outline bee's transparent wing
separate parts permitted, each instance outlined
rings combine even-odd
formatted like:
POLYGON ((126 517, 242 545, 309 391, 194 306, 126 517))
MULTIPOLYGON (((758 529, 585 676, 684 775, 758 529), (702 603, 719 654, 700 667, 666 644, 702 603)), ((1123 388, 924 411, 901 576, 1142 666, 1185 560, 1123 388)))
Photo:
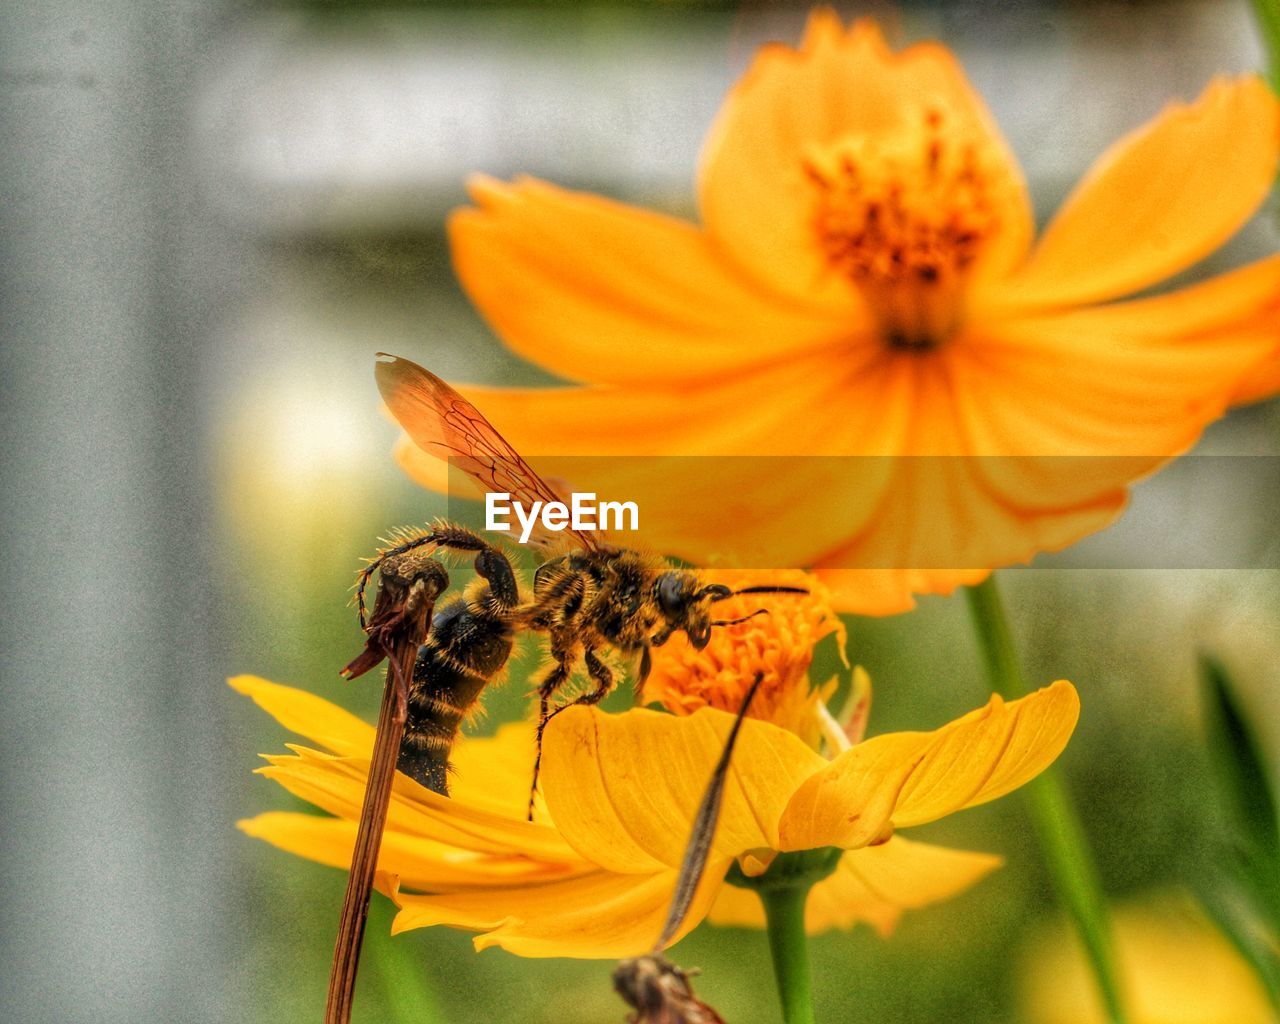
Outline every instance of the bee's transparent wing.
MULTIPOLYGON (((419 448, 465 471, 485 492, 509 494, 528 509, 536 502, 564 502, 563 496, 541 478, 473 405, 446 382, 415 363, 393 355, 378 353, 375 374, 381 394, 392 414, 419 448)), ((590 533, 567 529, 562 533, 535 532, 534 540, 544 543, 558 541, 564 534, 589 550, 598 546, 590 533)))

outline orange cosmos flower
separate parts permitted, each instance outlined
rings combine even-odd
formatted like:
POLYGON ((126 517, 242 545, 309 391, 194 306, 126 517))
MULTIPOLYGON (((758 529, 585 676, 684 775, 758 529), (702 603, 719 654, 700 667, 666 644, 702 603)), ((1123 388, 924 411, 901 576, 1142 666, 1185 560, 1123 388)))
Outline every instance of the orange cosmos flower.
MULTIPOLYGON (((399 773, 394 781, 376 884, 400 905, 394 931, 440 924, 477 931, 476 948, 497 945, 519 955, 617 959, 647 951, 662 928, 699 802, 734 718, 708 705, 684 717, 640 709, 614 716, 580 706, 555 717, 545 735, 542 780, 545 802, 533 822, 524 820, 533 749, 532 725, 507 725, 492 739, 463 738, 456 746, 450 798, 439 796, 399 773)), ((1008 704, 998 699, 934 732, 888 734, 849 747, 829 760, 796 733, 765 720, 747 719, 740 734, 708 867, 681 934, 708 916, 723 923, 763 924, 757 895, 721 884, 735 860, 749 876, 764 872, 777 853, 833 848, 832 873, 813 888, 806 915, 811 932, 867 922, 886 932, 903 912, 959 893, 1000 864, 993 855, 946 849, 902 838, 896 832, 999 797, 1034 777, 1058 756, 1074 727, 1079 703, 1070 683, 1060 683, 1008 704)), ((349 865, 373 741, 373 727, 311 694, 248 676, 230 684, 321 749, 293 746, 291 755, 270 756, 261 772, 329 816, 272 811, 241 823, 242 830, 298 855, 341 868, 349 865)))
MULTIPOLYGON (((470 184, 477 207, 456 213, 450 226, 457 273, 475 303, 512 350, 581 386, 539 390, 468 389, 467 395, 525 455, 886 456, 841 467, 801 460, 723 461, 633 459, 555 467, 567 479, 665 508, 674 523, 652 544, 700 563, 722 554, 730 536, 737 551, 769 550, 769 565, 811 565, 825 572, 842 609, 885 614, 911 607, 913 592, 943 592, 980 579, 992 568, 1064 546, 1115 519, 1134 480, 1188 447, 1231 402, 1258 399, 1280 389, 1280 256, 1166 295, 1116 302, 1194 264, 1219 246, 1253 214, 1275 177, 1280 135, 1278 101, 1255 75, 1216 80, 1192 104, 1175 104, 1104 152, 1037 241, 1021 170, 951 53, 935 43, 892 52, 868 21, 846 29, 831 11, 818 10, 798 49, 768 45, 729 94, 706 143, 698 179, 700 225, 527 179, 508 184, 481 177, 470 184)), ((439 487, 440 473, 423 454, 402 443, 400 461, 420 480, 439 487)))

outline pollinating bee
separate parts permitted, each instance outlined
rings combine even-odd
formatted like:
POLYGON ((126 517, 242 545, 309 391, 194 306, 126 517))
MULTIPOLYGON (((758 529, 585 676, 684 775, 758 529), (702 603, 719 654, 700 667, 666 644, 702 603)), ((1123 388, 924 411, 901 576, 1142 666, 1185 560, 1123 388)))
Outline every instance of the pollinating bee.
MULTIPOLYGON (((544 731, 551 718, 571 705, 599 703, 615 686, 615 675, 604 659, 610 651, 638 660, 638 684, 648 674, 650 650, 683 631, 696 649, 706 647, 714 628, 746 620, 714 618, 713 605, 737 594, 805 593, 791 587, 747 587, 735 591, 650 554, 602 543, 592 532, 571 528, 558 535, 542 529, 533 539, 546 553, 535 572, 531 595, 522 589, 511 561, 500 548, 466 526, 441 521, 427 527, 396 532, 357 575, 356 599, 367 648, 341 671, 346 678, 356 678, 386 658, 389 663, 386 690, 335 952, 325 1024, 347 1024, 361 937, 394 767, 436 793, 448 796, 449 755, 464 719, 475 708, 484 688, 504 673, 517 636, 525 631, 545 636, 550 665, 537 685, 538 718, 528 811, 533 818, 544 731), (475 575, 461 594, 434 608, 433 604, 451 583, 446 566, 434 556, 444 552, 470 557, 475 575), (574 699, 553 705, 553 700, 580 667, 590 687, 574 699), (372 617, 367 611, 365 593, 376 574, 379 579, 372 617), (417 642, 409 672, 406 648, 417 642)), ((418 447, 468 474, 485 492, 508 495, 526 507, 559 502, 559 497, 471 403, 441 379, 408 360, 379 353, 376 380, 387 407, 418 447)))
MULTIPOLYGON (((463 594, 435 612, 427 638, 417 653, 408 695, 408 713, 397 768, 433 791, 447 795, 448 757, 460 726, 486 686, 504 670, 518 632, 529 631, 546 636, 551 665, 535 688, 539 702, 536 758, 540 758, 542 734, 550 718, 570 705, 599 703, 615 686, 615 675, 602 656, 611 650, 638 659, 640 683, 648 673, 650 650, 682 631, 697 650, 707 646, 713 628, 742 621, 714 619, 713 605, 737 594, 804 593, 796 587, 750 587, 735 591, 723 585, 703 582, 696 572, 674 567, 661 557, 603 543, 591 532, 569 528, 562 534, 540 533, 535 539, 550 550, 557 541, 569 550, 547 556, 535 571, 532 595, 522 595, 512 563, 503 551, 466 527, 443 522, 402 534, 360 573, 356 590, 364 624, 363 593, 375 570, 420 549, 471 554, 476 577, 463 594), (552 702, 580 665, 592 685, 578 697, 553 707, 552 702)), ((439 378, 408 360, 380 353, 375 373, 383 400, 417 446, 463 470, 486 491, 508 494, 527 506, 559 501, 559 497, 470 402, 439 378)), ((532 818, 538 771, 537 759, 532 772, 529 814, 532 818)))

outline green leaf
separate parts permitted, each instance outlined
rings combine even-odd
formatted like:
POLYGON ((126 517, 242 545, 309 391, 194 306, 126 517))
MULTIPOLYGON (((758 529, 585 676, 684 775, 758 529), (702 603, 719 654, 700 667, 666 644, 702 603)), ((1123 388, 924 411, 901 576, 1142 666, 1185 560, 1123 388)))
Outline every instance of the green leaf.
POLYGON ((1226 800, 1242 830, 1245 843, 1254 849, 1249 859, 1274 882, 1280 875, 1280 818, 1277 813, 1277 802, 1259 742, 1238 699, 1235 687, 1225 667, 1212 655, 1202 654, 1200 658, 1201 676, 1211 755, 1226 800))

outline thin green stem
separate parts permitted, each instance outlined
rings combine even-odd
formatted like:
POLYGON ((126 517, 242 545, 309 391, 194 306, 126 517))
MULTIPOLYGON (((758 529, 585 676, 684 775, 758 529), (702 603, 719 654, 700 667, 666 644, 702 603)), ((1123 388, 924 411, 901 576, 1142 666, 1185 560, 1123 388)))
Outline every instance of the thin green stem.
POLYGON ((804 910, 810 884, 802 882, 793 886, 772 886, 758 890, 765 910, 768 937, 777 985, 785 1024, 814 1024, 811 984, 811 973, 804 919, 804 910))
POLYGON ((1280 0, 1251 0, 1268 60, 1268 80, 1275 91, 1280 92, 1280 0))
MULTIPOLYGON (((1024 788, 1032 821, 1054 883, 1083 942, 1111 1024, 1127 1024, 1113 955, 1105 903, 1086 838, 1060 775, 1052 767, 1024 788)), ((1013 700, 1028 693, 1003 603, 993 575, 965 592, 991 686, 1003 696, 1013 700)))

